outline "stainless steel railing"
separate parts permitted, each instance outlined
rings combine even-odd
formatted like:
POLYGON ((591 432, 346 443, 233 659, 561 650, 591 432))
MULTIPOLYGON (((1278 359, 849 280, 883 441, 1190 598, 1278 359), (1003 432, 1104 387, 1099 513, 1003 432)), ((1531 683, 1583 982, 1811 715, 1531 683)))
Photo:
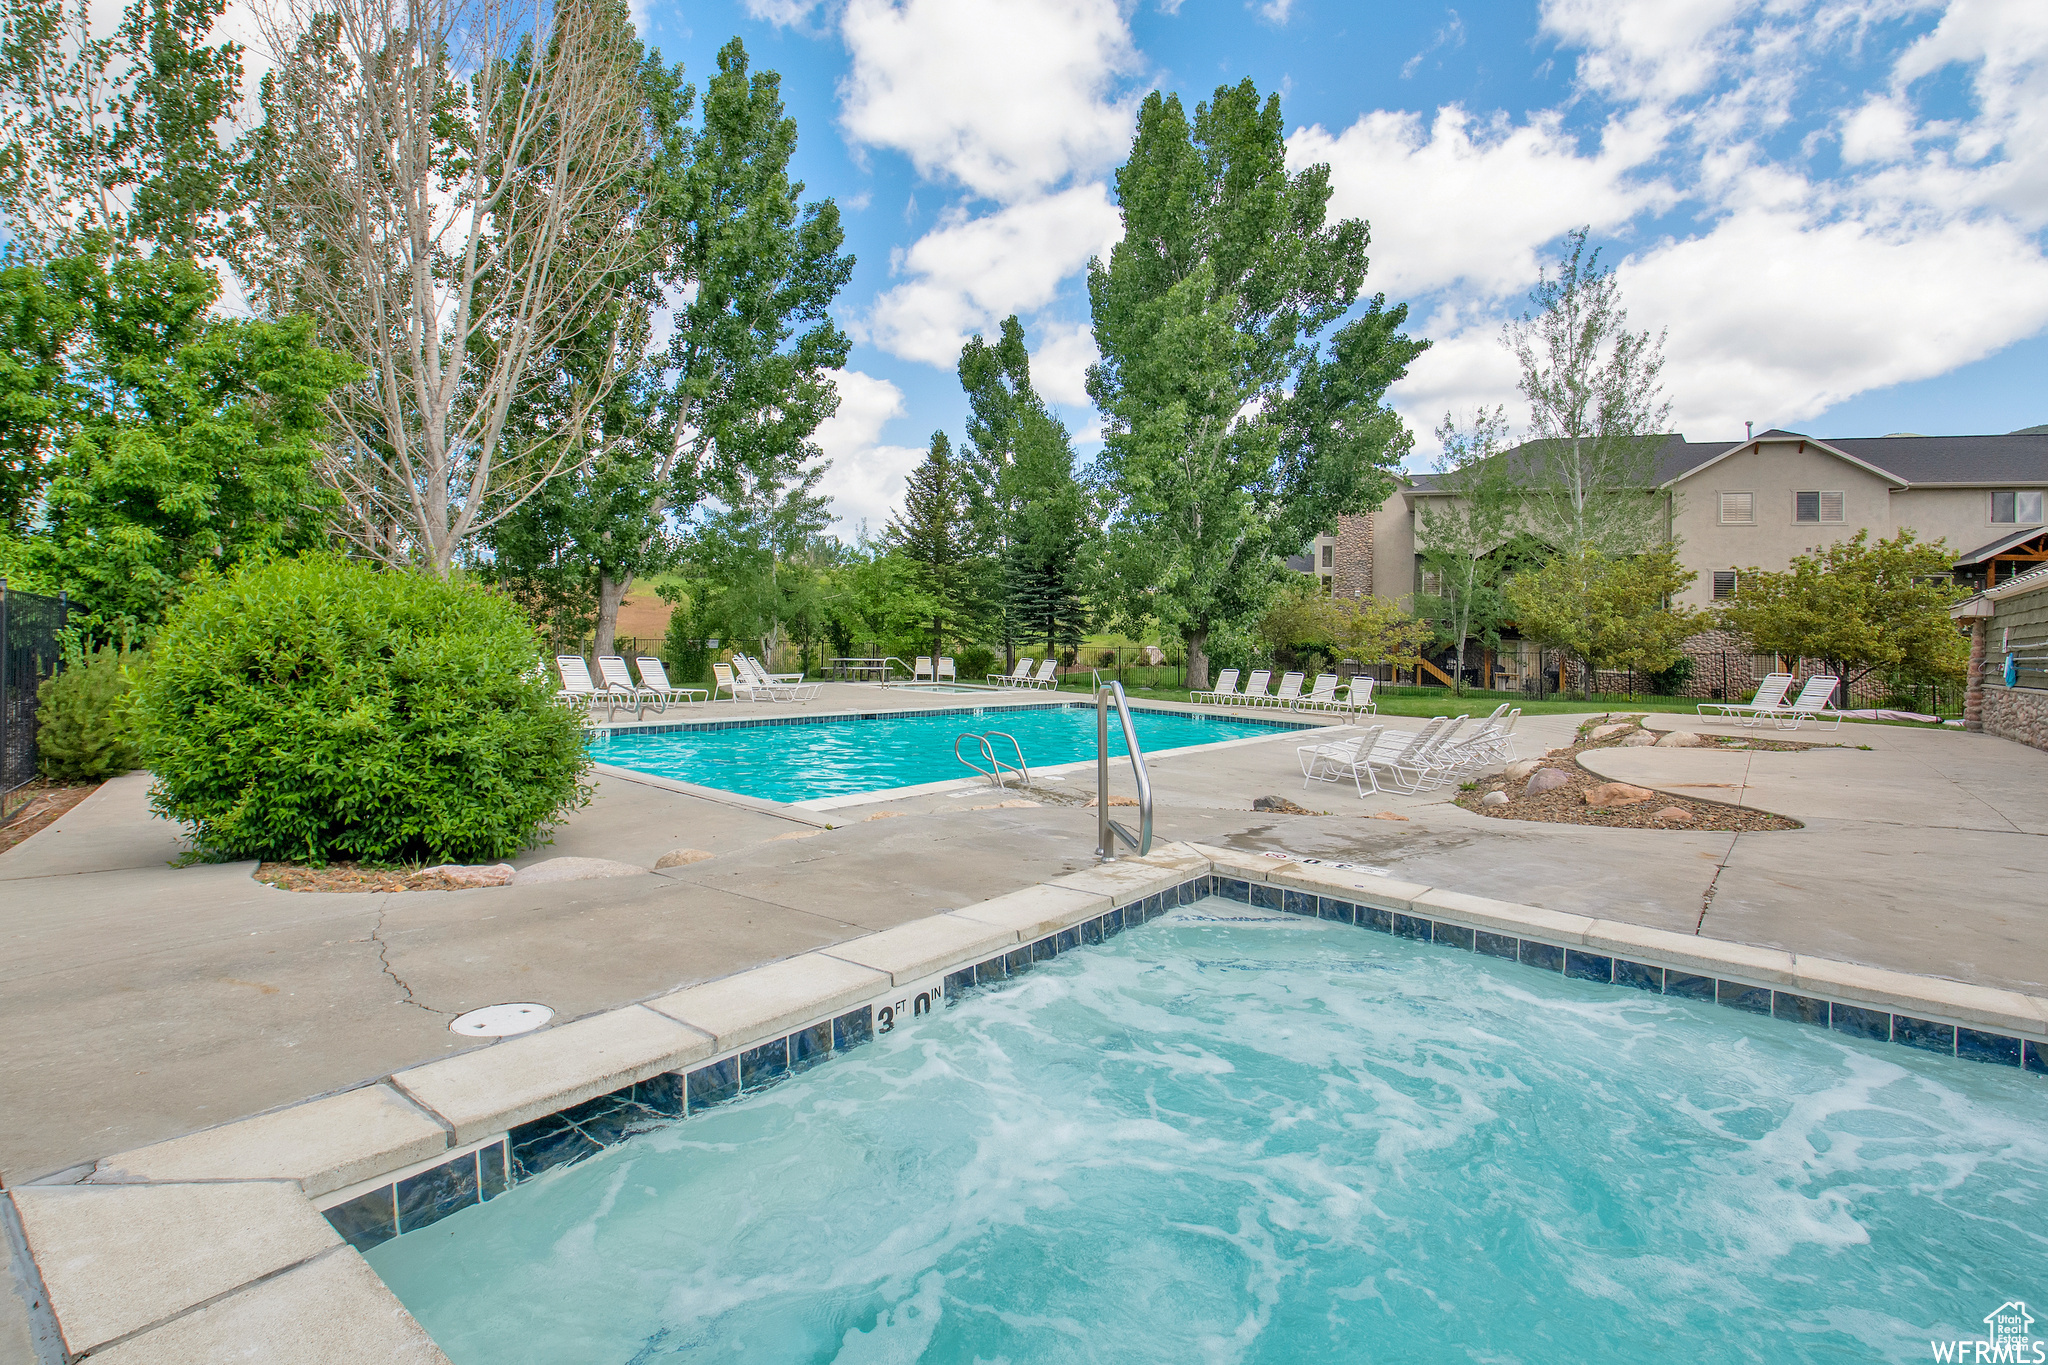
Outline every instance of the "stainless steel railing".
POLYGON ((983 776, 989 777, 993 785, 1000 788, 1007 785, 1003 776, 1006 770, 1018 774, 1020 786, 1027 788, 1031 785, 1028 765, 1019 743, 1014 736, 1006 732, 992 731, 981 734, 967 732, 956 737, 954 752, 956 759, 983 776), (997 739, 1008 740, 1016 753, 1016 764, 1007 763, 996 754, 992 741, 997 739), (977 741, 980 754, 990 766, 985 769, 960 752, 961 746, 969 740, 977 741))
POLYGON ((1138 743, 1123 687, 1117 681, 1099 682, 1096 692, 1098 718, 1098 757, 1097 770, 1098 840, 1097 856, 1102 862, 1116 859, 1116 840, 1120 839, 1141 857, 1149 853, 1153 831, 1153 795, 1143 754, 1138 743), (1112 699, 1115 704, 1127 747, 1138 794, 1139 814, 1139 833, 1135 836, 1110 817, 1108 716, 1112 699))

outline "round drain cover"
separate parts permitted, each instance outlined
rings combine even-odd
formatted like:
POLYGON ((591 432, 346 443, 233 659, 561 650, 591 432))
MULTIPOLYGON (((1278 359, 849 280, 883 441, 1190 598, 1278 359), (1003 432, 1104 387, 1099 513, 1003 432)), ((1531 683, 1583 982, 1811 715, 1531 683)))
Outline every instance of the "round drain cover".
POLYGON ((469 1036, 498 1037, 520 1034, 541 1027, 551 1019, 553 1011, 549 1007, 534 1003, 508 1003, 484 1007, 464 1013, 450 1022, 451 1031, 469 1036))

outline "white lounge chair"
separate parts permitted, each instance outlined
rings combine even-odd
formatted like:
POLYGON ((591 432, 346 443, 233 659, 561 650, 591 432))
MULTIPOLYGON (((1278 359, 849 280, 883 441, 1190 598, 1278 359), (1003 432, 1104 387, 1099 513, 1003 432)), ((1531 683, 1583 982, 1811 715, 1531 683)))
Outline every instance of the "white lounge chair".
POLYGON ((1270 670, 1260 669, 1252 672, 1246 681, 1243 691, 1232 699, 1237 703, 1247 705, 1259 705, 1270 699, 1267 689, 1271 676, 1270 670))
POLYGON ((1384 726, 1372 726, 1357 736, 1325 744, 1299 746, 1297 751, 1304 775, 1304 789, 1313 780, 1337 781, 1350 776, 1360 797, 1365 796, 1367 783, 1375 794, 1381 790, 1371 768, 1370 757, 1384 730, 1384 726))
POLYGON ((957 677, 955 661, 951 656, 936 658, 934 677, 935 682, 957 682, 957 677))
POLYGON ((804 683, 806 675, 802 672, 788 673, 773 673, 768 671, 762 661, 754 656, 735 656, 744 659, 748 667, 759 680, 770 683, 795 685, 804 683))
POLYGON ((1449 721, 1447 717, 1439 716, 1427 722, 1419 731, 1383 733, 1377 743, 1365 756, 1365 761, 1376 771, 1385 772, 1395 790, 1410 793, 1421 790, 1422 780, 1428 773, 1428 754, 1444 734, 1449 721))
POLYGON ((929 656, 918 656, 915 661, 913 672, 913 682, 920 681, 932 681, 934 676, 933 661, 929 656))
POLYGON ((1291 709, 1300 697, 1305 675, 1297 670, 1284 673, 1279 686, 1271 697, 1266 699, 1267 704, 1291 709))
POLYGON ((715 662, 712 666, 714 677, 714 702, 719 693, 729 694, 733 701, 739 702, 742 693, 751 693, 750 685, 742 681, 734 666, 725 662, 715 662))
POLYGON ((1376 714, 1377 704, 1373 697, 1377 679, 1369 675, 1354 675, 1346 689, 1345 695, 1341 700, 1343 706, 1354 714, 1362 712, 1376 714))
POLYGON ((1829 716, 1833 717, 1832 729, 1839 729, 1842 722, 1842 714, 1829 705, 1839 685, 1839 679, 1832 675, 1820 674, 1807 678, 1798 697, 1792 702, 1781 706, 1771 718, 1780 729, 1797 730, 1807 718, 1822 722, 1829 716))
POLYGON ((556 656, 556 665, 563 685, 557 697, 584 708, 587 718, 591 715, 595 706, 601 702, 605 705, 607 722, 618 702, 632 700, 630 693, 622 696, 609 686, 598 687, 591 678, 586 660, 580 656, 556 656))
POLYGON ((1319 673, 1312 688, 1295 703, 1295 710, 1328 710, 1337 709, 1338 705, 1334 690, 1337 684, 1337 675, 1330 673, 1319 673))
POLYGON ((1025 686, 1034 689, 1052 689, 1057 687, 1056 671, 1057 667, 1057 658, 1046 658, 1039 666, 1036 673, 1025 682, 1025 686))
POLYGON ((1494 761, 1501 733, 1501 720, 1509 707, 1504 701, 1473 731, 1460 740, 1442 743, 1432 755, 1430 781, 1432 786, 1442 786, 1463 772, 1474 771, 1494 761))
POLYGON ((669 682, 662 659, 651 656, 638 656, 636 662, 642 683, 646 687, 660 694, 664 705, 674 701, 694 705, 709 699, 710 693, 705 689, 674 686, 669 682))
POLYGON ((599 656, 598 663, 608 691, 631 702, 634 707, 636 720, 640 718, 645 708, 651 704, 658 713, 666 706, 666 698, 652 689, 643 686, 634 680, 624 658, 620 656, 599 656))
POLYGON ((1705 719, 1734 720, 1746 724, 1755 724, 1757 720, 1774 712, 1780 707, 1793 679, 1790 673, 1772 673, 1762 680, 1750 703, 1704 702, 1696 705, 1696 714, 1705 719))
POLYGON ((1012 672, 1008 674, 990 673, 985 676, 989 683, 1000 686, 1016 686, 1028 683, 1035 661, 1030 657, 1019 657, 1012 672))
POLYGON ((772 701, 806 702, 817 697, 822 684, 802 682, 802 675, 768 675, 757 660, 741 655, 735 658, 736 669, 752 699, 766 699, 772 701))
POLYGON ((1213 689, 1205 691, 1190 691, 1190 703, 1229 704, 1240 696, 1237 690, 1240 671, 1235 668, 1222 670, 1213 689))

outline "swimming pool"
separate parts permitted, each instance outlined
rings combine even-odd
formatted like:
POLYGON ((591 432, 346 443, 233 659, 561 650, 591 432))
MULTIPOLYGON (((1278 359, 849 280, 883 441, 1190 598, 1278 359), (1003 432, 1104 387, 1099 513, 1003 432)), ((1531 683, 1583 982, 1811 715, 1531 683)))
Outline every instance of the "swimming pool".
MULTIPOLYGON (((996 730, 1015 735, 1032 770, 1094 758, 1096 750, 1096 713, 1093 704, 949 709, 878 716, 798 718, 767 723, 705 723, 666 731, 593 735, 588 743, 595 761, 653 775, 782 802, 815 800, 973 776, 953 755, 958 735, 996 730)), ((1288 722, 1131 708, 1140 746, 1148 753, 1209 743, 1265 736, 1301 728, 1288 722)), ((1126 753, 1119 724, 1110 725, 1112 754, 1126 753)), ((1013 751, 998 742, 998 756, 1013 762, 1013 751)))
POLYGON ((1280 1362, 1376 1359, 1566 1361, 1926 1360, 1928 1340, 1981 1334, 1983 1315, 2035 1287, 2048 1197, 2048 1096, 2038 1079, 1669 996, 1638 994, 1429 945, 1210 900, 1053 962, 774 1087, 548 1173, 369 1252, 369 1260, 457 1365, 497 1362, 1136 1360, 1280 1362))

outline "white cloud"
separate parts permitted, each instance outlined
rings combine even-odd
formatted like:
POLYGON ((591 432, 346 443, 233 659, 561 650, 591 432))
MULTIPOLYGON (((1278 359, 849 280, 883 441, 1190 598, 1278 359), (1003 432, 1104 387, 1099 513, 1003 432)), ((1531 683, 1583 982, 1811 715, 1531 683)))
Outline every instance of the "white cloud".
POLYGON ((1116 93, 1117 78, 1136 67, 1137 55, 1117 0, 849 0, 840 25, 853 65, 840 87, 843 127, 856 142, 899 150, 928 178, 950 177, 977 194, 1009 203, 1037 194, 1075 174, 1092 175, 1117 161, 1131 140, 1133 101, 1116 93))
POLYGON ((784 26, 800 25, 817 7, 820 0, 745 0, 745 8, 749 15, 755 19, 784 26))
POLYGON ((911 277, 880 296, 855 334, 900 357, 950 368, 970 331, 987 329, 1011 312, 1029 312, 1052 302, 1062 282, 1081 268, 1092 255, 1105 254, 1121 233, 1121 220, 1102 183, 1091 183, 975 219, 956 217, 913 244, 898 262, 898 272, 911 277))
POLYGON ((1100 358, 1088 323, 1040 323, 1034 329, 1039 339, 1038 348, 1031 354, 1031 375, 1033 386, 1041 396, 1050 402, 1070 406, 1083 406, 1091 403, 1085 385, 1087 368, 1100 358))
POLYGON ((864 520, 872 533, 880 533, 902 493, 907 475, 925 455, 922 448, 883 444, 879 437, 889 421, 906 415, 903 394, 894 383, 857 371, 846 370, 834 373, 840 401, 837 412, 819 427, 815 440, 831 462, 819 486, 831 499, 840 534, 849 538, 864 520))
POLYGON ((1419 114, 1382 111, 1370 112, 1335 138, 1320 125, 1297 131, 1289 140, 1288 160, 1293 168, 1324 161, 1332 165, 1332 216, 1365 217, 1373 231, 1371 288, 1402 298, 1458 284, 1490 294, 1518 289, 1535 280, 1538 249, 1580 223, 1610 229, 1675 198, 1668 184, 1637 174, 1662 148, 1665 124, 1655 116, 1612 121, 1593 155, 1582 154, 1557 111, 1540 112, 1525 124, 1513 125, 1502 115, 1481 121, 1455 105, 1440 108, 1426 136, 1419 114))
POLYGON ((1763 6, 1763 0, 1544 0, 1540 27, 1564 45, 1582 49, 1576 68, 1580 84, 1603 94, 1629 100, 1675 98, 1698 93, 1707 87, 1734 58, 1742 44, 1741 19, 1763 6))

